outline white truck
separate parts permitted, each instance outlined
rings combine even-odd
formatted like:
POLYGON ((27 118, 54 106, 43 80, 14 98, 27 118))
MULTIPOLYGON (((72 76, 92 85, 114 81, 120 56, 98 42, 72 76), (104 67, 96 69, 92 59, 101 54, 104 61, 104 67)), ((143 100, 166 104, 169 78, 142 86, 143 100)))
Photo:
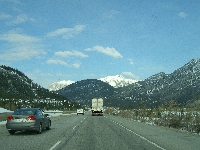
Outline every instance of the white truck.
POLYGON ((99 115, 103 116, 103 99, 101 98, 93 98, 92 101, 92 116, 97 115, 99 115))
POLYGON ((80 114, 84 115, 84 109, 77 109, 77 115, 80 114))

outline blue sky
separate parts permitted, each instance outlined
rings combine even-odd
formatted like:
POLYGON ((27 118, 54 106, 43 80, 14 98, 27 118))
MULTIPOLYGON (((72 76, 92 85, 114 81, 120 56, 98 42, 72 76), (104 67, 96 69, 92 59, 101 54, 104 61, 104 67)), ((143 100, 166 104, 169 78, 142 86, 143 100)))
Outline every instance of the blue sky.
POLYGON ((171 73, 181 67, 192 59, 200 58, 200 1, 194 0, 183 1, 181 0, 122 0, 84 0, 50 0, 46 1, 36 0, 0 0, 0 64, 12 67, 21 71, 35 82, 46 88, 54 82, 65 80, 79 81, 86 79, 99 79, 107 76, 122 75, 126 78, 132 79, 143 80, 159 72, 171 73))

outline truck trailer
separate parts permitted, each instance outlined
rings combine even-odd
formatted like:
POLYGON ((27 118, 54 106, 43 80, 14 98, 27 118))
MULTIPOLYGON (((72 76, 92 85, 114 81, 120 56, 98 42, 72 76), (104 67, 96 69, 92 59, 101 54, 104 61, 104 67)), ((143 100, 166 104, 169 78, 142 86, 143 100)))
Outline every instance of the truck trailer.
POLYGON ((103 116, 103 99, 101 98, 93 98, 92 101, 92 116, 97 115, 103 116))

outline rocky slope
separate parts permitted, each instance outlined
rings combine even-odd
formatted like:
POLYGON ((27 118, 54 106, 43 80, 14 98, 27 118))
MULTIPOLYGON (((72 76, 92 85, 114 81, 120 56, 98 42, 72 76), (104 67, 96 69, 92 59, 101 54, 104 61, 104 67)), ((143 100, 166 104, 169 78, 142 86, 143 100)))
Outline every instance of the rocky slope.
POLYGON ((154 75, 150 77, 143 81, 140 81, 134 84, 127 86, 123 88, 118 88, 118 94, 114 95, 109 99, 110 103, 111 103, 117 106, 126 106, 126 107, 139 105, 140 104, 151 106, 159 105, 165 103, 166 103, 171 100, 172 100, 176 101, 178 105, 183 105, 191 103, 196 100, 200 98, 200 59, 193 59, 182 67, 176 70, 172 73, 170 74, 166 74, 163 72, 154 75))
POLYGON ((104 104, 107 106, 131 107, 135 107, 139 105, 151 106, 155 106, 168 103, 170 101, 175 101, 179 105, 185 105, 193 103, 195 100, 200 99, 200 59, 193 59, 182 67, 176 70, 170 74, 166 74, 163 72, 153 75, 143 81, 139 81, 122 87, 115 88, 109 84, 95 79, 90 79, 76 82, 68 86, 63 89, 58 91, 58 93, 63 95, 74 101, 80 102, 82 104, 86 104, 86 105, 90 104, 91 98, 96 97, 104 97, 104 104))
MULTIPOLYGON (((0 66, 0 80, 1 78, 0 87, 0 107, 7 108, 11 110, 15 109, 19 107, 38 107, 48 109, 60 109, 68 107, 73 102, 71 102, 65 97, 61 95, 59 95, 46 89, 35 83, 24 74, 16 69, 6 66, 0 66)), ((77 105, 74 102, 73 105, 77 105)))
POLYGON ((68 97, 71 100, 81 104, 88 105, 90 106, 91 104, 91 99, 95 97, 101 97, 105 99, 107 97, 113 95, 115 91, 114 87, 113 87, 107 83, 104 82, 96 79, 88 79, 86 80, 82 80, 74 83, 68 86, 57 91, 56 92, 61 95, 68 97))

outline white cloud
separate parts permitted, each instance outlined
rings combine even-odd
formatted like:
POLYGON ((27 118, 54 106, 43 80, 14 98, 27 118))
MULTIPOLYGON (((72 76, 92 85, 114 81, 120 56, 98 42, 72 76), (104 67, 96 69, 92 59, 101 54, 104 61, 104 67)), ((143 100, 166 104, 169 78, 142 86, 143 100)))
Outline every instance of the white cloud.
POLYGON ((94 46, 93 48, 88 48, 84 50, 89 51, 96 51, 107 55, 115 58, 122 58, 122 56, 116 49, 112 47, 113 48, 107 47, 105 48, 101 46, 96 45, 98 46, 94 46))
POLYGON ((67 67, 80 68, 81 64, 80 62, 75 62, 71 64, 69 64, 66 62, 62 60, 58 59, 50 59, 45 62, 48 64, 53 64, 65 66, 67 67))
POLYGON ((178 16, 182 18, 186 18, 187 14, 183 12, 181 12, 177 14, 178 16))
POLYGON ((40 39, 36 38, 37 37, 30 36, 20 33, 17 32, 19 31, 10 31, 10 32, 0 35, 0 41, 6 41, 6 44, 4 45, 4 49, 0 48, 1 52, 0 55, 0 59, 12 61, 16 61, 21 60, 30 59, 33 57, 38 57, 41 55, 45 54, 44 50, 41 48, 42 46, 40 43, 40 39))
POLYGON ((8 14, 4 13, 1 13, 0 16, 0 20, 7 19, 11 18, 12 16, 8 14))
POLYGON ((5 34, 3 34, 0 36, 0 40, 2 40, 13 43, 25 43, 23 42, 28 43, 37 42, 40 40, 37 38, 32 36, 28 36, 24 34, 20 33, 17 33, 21 30, 11 30, 11 31, 5 34))
POLYGON ((132 59, 128 59, 130 64, 133 65, 134 64, 132 59))
POLYGON ((81 52, 73 50, 74 51, 61 51, 55 52, 55 55, 58 56, 64 57, 68 57, 72 56, 85 58, 89 56, 87 55, 86 55, 81 52))
POLYGON ((47 34, 48 37, 62 36, 64 39, 68 39, 72 38, 76 35, 80 33, 85 29, 85 25, 78 25, 74 26, 74 28, 64 28, 58 29, 54 31, 47 34))
POLYGON ((3 14, 0 15, 0 20, 7 19, 7 20, 6 24, 12 26, 13 25, 20 24, 28 22, 35 22, 35 19, 29 17, 25 14, 21 14, 16 16, 12 16, 8 14, 3 13, 3 14))
POLYGON ((134 73, 128 72, 122 72, 122 74, 124 77, 136 80, 140 80, 140 77, 133 74, 134 73))
POLYGON ((80 64, 81 66, 80 62, 76 62, 71 65, 75 68, 80 68, 80 64))
POLYGON ((28 21, 34 22, 35 20, 33 18, 29 18, 26 14, 21 14, 17 16, 12 22, 14 24, 19 24, 24 23, 28 21))
POLYGON ((48 62, 46 63, 51 64, 57 64, 61 65, 69 67, 67 66, 69 66, 65 61, 61 60, 50 59, 46 61, 48 62))

